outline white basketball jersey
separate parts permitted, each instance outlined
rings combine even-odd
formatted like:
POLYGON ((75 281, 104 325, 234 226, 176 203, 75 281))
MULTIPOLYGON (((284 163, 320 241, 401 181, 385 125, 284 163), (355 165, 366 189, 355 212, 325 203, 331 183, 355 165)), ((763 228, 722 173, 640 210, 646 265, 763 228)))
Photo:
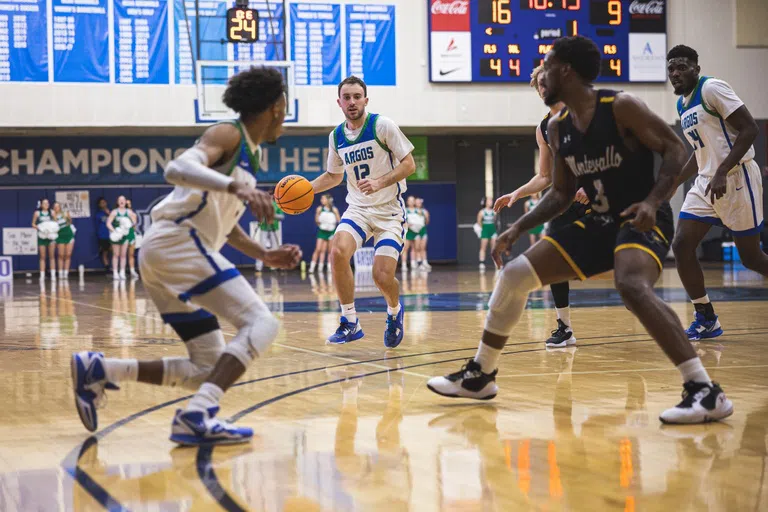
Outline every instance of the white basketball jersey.
MULTIPOLYGON (((167 229, 167 222, 157 226, 157 222, 162 220, 173 221, 175 225, 186 230, 193 229, 209 250, 219 251, 226 242, 227 237, 245 212, 246 205, 234 195, 226 192, 205 191, 188 187, 175 186, 172 192, 151 210, 152 225, 150 229, 167 229)), ((250 143, 239 121, 233 122, 241 132, 240 150, 228 161, 212 168, 232 177, 235 181, 244 182, 251 186, 256 187, 256 173, 259 169, 260 147, 250 143)))
MULTIPOLYGON (((680 97, 677 103, 677 107, 681 122, 681 126, 687 140, 694 150, 698 168, 699 175, 711 178, 729 153, 738 133, 724 120, 743 103, 738 98, 727 83, 710 77, 702 76, 693 92, 689 98, 680 97), (715 98, 722 108, 717 108, 714 101, 705 102, 705 98, 715 98)), ((752 145, 742 158, 740 164, 753 159, 756 152, 752 145)))
POLYGON ((359 134, 354 140, 349 140, 345 132, 345 122, 338 126, 331 134, 335 151, 342 162, 343 168, 346 174, 348 194, 346 200, 348 204, 361 207, 385 204, 399 197, 407 189, 405 179, 367 196, 358 189, 358 181, 366 178, 375 179, 390 173, 400 163, 391 150, 376 136, 376 125, 379 114, 368 114, 365 122, 359 134))

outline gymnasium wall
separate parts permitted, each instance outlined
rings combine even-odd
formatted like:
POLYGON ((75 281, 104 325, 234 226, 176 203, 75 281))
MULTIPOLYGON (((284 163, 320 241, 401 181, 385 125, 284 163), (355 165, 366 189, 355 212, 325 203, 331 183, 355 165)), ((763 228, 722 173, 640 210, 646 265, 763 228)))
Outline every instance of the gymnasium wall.
MULTIPOLYGON (((371 111, 381 111, 405 127, 511 127, 535 126, 544 109, 533 91, 524 84, 506 85, 471 85, 431 84, 428 80, 427 12, 425 0, 382 0, 376 4, 394 5, 395 11, 395 86, 375 86, 370 89, 371 111)), ((51 83, 35 82, 0 83, 3 115, 0 119, 0 128, 48 127, 190 126, 194 123, 195 85, 120 84, 110 83, 51 83)), ((685 42, 700 52, 703 72, 721 77, 729 81, 757 118, 768 118, 768 98, 763 91, 768 50, 735 48, 734 0, 676 0, 668 2, 668 47, 685 42)), ((337 123, 340 116, 335 102, 336 92, 334 86, 299 86, 299 127, 326 127, 337 123)), ((669 85, 623 85, 624 89, 639 95, 671 124, 675 122, 674 96, 669 85)), ((341 4, 360 4, 362 0, 332 0, 341 4)), ((100 0, 99 4, 112 5, 113 0, 100 0)))
MULTIPOLYGON (((95 212, 97 198, 105 197, 112 209, 118 196, 123 195, 130 199, 139 218, 138 231, 146 230, 150 208, 171 191, 171 187, 161 186, 110 187, 108 188, 83 186, 76 190, 88 192, 91 211, 91 217, 72 219, 77 230, 72 261, 73 270, 82 264, 88 269, 103 269, 98 259, 98 244, 96 236, 95 212)), ((432 217, 430 229, 429 258, 433 261, 452 261, 456 259, 457 242, 456 235, 455 185, 450 183, 433 184, 415 183, 409 185, 408 195, 423 197, 432 217)), ((52 187, 31 189, 21 188, 0 190, 0 224, 4 227, 30 227, 35 204, 41 198, 55 199, 55 193, 64 189, 52 187)), ((306 261, 310 260, 315 244, 316 226, 314 220, 314 208, 321 203, 317 197, 314 206, 305 214, 294 216, 287 215, 283 223, 283 243, 293 243, 301 246, 306 261)), ((38 267, 38 255, 12 256, 15 271, 36 271, 38 267)), ((253 260, 226 245, 221 253, 236 265, 252 264, 253 260)), ((346 189, 342 186, 330 191, 338 208, 343 212, 346 208, 346 189)), ((248 233, 250 222, 254 220, 250 212, 246 212, 240 223, 244 230, 248 233)), ((0 255, 5 253, 0 238, 0 255)))

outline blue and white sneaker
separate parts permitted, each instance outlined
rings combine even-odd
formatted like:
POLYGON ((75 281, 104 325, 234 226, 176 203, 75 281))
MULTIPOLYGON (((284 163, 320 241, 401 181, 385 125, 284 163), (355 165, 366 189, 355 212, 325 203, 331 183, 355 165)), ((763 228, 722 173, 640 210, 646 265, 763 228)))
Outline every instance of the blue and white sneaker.
POLYGON ((75 395, 75 404, 81 420, 86 429, 92 432, 98 428, 98 421, 96 409, 106 404, 106 389, 116 390, 120 387, 107 381, 104 366, 104 353, 83 351, 72 355, 71 362, 71 374, 75 395))
POLYGON ((401 301, 400 306, 400 311, 396 316, 388 315, 386 321, 386 327, 384 335, 384 345, 388 348, 396 348, 401 342, 404 335, 404 307, 401 301))
POLYGON ((340 326, 332 335, 327 338, 326 343, 331 344, 343 344, 358 340, 364 337, 364 333, 361 327, 358 318, 354 324, 350 322, 343 316, 340 319, 340 326))
POLYGON ((707 320, 705 316, 698 312, 694 312, 694 320, 686 331, 689 340, 693 341, 703 339, 715 338, 723 334, 723 332, 717 316, 715 316, 714 320, 707 320))
POLYGON ((254 431, 248 427, 239 427, 215 417, 220 407, 211 407, 207 411, 187 410, 178 409, 172 423, 172 432, 169 440, 183 446, 191 446, 246 443, 251 440, 254 431))

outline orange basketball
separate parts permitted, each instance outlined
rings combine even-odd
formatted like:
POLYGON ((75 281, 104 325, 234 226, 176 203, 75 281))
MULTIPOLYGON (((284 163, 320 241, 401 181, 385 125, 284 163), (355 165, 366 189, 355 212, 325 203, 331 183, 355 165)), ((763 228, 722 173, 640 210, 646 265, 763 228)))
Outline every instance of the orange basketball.
POLYGON ((314 191, 310 182, 304 177, 297 175, 290 175, 283 178, 278 184, 274 192, 274 197, 279 206, 286 214, 297 215, 306 211, 312 206, 314 199, 314 191))

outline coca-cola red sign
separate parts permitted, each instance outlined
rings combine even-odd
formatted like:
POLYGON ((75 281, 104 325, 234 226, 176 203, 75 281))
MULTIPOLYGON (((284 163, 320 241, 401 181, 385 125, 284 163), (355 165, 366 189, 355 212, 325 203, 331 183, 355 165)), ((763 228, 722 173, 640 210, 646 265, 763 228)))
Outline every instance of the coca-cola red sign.
POLYGON ((469 0, 430 0, 430 12, 432 31, 470 31, 470 21, 469 0))
POLYGON ((666 32, 666 0, 632 0, 628 9, 630 17, 630 32, 634 32, 657 33, 666 32))

